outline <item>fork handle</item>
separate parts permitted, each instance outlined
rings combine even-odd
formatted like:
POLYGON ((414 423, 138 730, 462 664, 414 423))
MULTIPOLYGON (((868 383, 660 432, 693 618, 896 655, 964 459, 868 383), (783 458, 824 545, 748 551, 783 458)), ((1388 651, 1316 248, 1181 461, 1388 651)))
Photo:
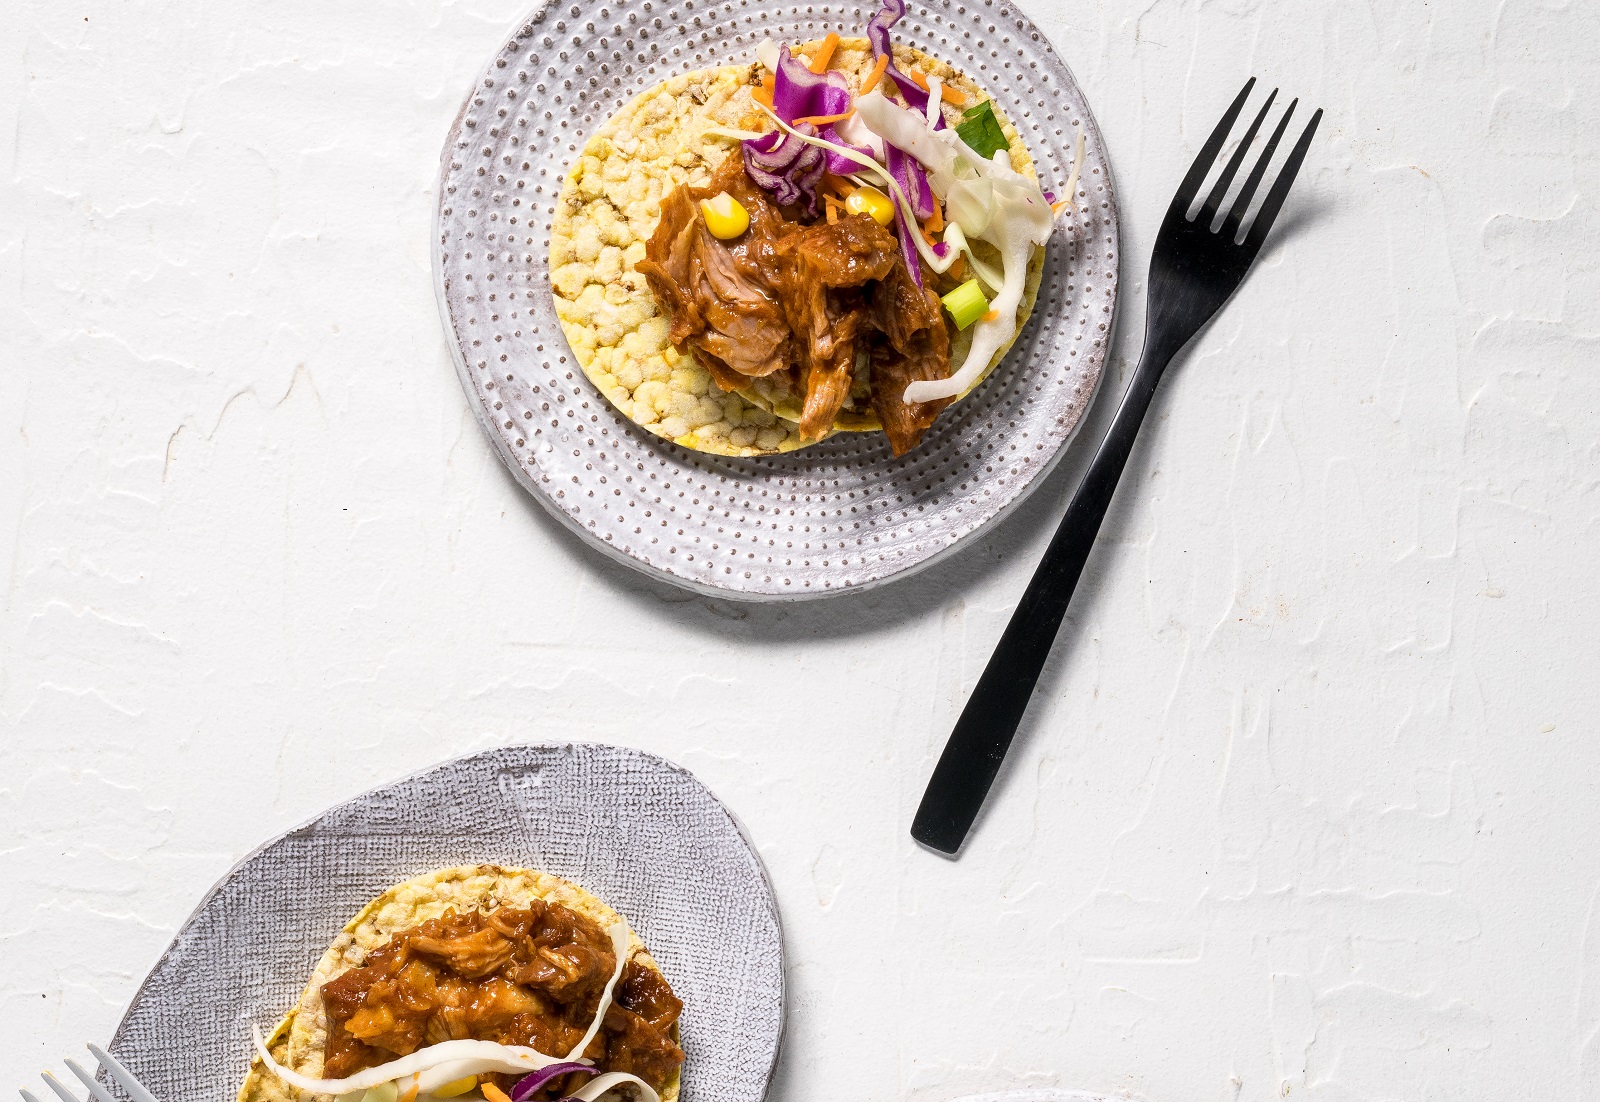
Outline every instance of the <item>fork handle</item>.
POLYGON ((1145 350, 1110 427, 986 667, 953 730, 928 785, 910 832, 917 841, 947 854, 957 853, 980 809, 1010 745, 1050 651, 1166 365, 1176 350, 1147 336, 1145 350))

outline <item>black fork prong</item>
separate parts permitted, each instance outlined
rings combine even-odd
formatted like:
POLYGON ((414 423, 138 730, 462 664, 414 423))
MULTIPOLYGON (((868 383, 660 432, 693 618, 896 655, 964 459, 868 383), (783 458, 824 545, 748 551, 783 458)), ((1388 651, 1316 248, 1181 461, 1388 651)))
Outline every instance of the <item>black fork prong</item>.
POLYGON ((1256 79, 1251 76, 1204 144, 1182 182, 1169 209, 1169 215, 1175 211, 1180 217, 1185 217, 1206 176, 1221 150, 1234 123, 1248 98, 1256 79))
POLYGON ((1236 239, 1240 227, 1254 195, 1263 178, 1278 145, 1282 138, 1298 104, 1297 97, 1290 104, 1266 145, 1231 208, 1223 227, 1224 234, 1230 240, 1236 239))
POLYGON ((1209 227, 1214 220, 1220 204, 1243 162, 1251 145, 1275 99, 1278 89, 1274 89, 1271 93, 1244 135, 1237 149, 1215 184, 1202 210, 1203 224, 1209 227))
POLYGON ((1253 252, 1258 251, 1284 202, 1307 152, 1323 113, 1319 107, 1289 155, 1253 222, 1244 246, 1253 252))

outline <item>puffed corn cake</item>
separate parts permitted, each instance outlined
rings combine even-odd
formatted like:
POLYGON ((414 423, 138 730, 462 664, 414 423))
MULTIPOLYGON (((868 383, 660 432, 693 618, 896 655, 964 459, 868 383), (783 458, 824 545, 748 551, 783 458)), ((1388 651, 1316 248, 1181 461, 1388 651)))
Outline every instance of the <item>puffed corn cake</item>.
MULTIPOLYGON (((526 906, 534 899, 560 904, 608 929, 622 917, 599 898, 567 880, 533 870, 482 864, 442 868, 392 886, 375 899, 351 920, 321 958, 299 1000, 266 1039, 267 1049, 279 1064, 307 1076, 320 1077, 329 1025, 321 991, 322 985, 349 970, 361 966, 367 955, 398 933, 439 918, 452 909, 459 913, 526 906)), ((333 1096, 303 1092, 278 1079, 257 1056, 253 1060, 237 1095, 237 1102, 333 1102, 333 1096)), ((639 938, 629 929, 630 959, 653 972, 661 971, 639 938)), ((676 1102, 682 1076, 676 1072, 660 1093, 663 1102, 676 1102)))
MULTIPOLYGON (((818 442, 801 437, 798 427, 803 401, 777 376, 752 380, 737 392, 724 392, 692 355, 682 355, 668 343, 669 325, 643 275, 635 270, 659 221, 662 198, 680 184, 704 186, 727 156, 741 156, 738 142, 705 133, 713 127, 762 131, 771 127, 750 96, 761 84, 763 67, 753 62, 680 74, 633 98, 589 138, 563 184, 552 223, 550 269, 557 315, 579 365, 604 396, 634 423, 684 447, 722 455, 757 456, 791 451, 818 442)), ((964 73, 916 49, 895 45, 896 65, 936 76, 974 102, 992 98, 964 73)), ((833 431, 875 431, 882 428, 868 401, 866 373, 858 371, 850 402, 834 421, 833 431)), ((867 38, 841 39, 829 64, 858 88, 874 61, 867 38)), ((1046 253, 1038 246, 1030 263, 1017 321, 1018 334, 1034 309, 1046 253)), ((994 113, 1011 145, 1012 165, 1036 179, 1032 158, 1010 120, 994 105, 994 113)), ((971 341, 971 329, 950 333, 951 363, 963 361, 971 341)), ((962 398, 986 378, 1015 342, 1014 334, 962 398)), ((961 110, 944 103, 947 124, 959 123, 961 110)))

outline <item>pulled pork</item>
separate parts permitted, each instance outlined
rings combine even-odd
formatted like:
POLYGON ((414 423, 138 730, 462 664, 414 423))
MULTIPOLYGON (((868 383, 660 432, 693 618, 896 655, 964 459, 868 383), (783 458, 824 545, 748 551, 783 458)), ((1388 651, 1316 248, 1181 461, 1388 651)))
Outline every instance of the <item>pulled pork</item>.
POLYGON ((813 440, 827 434, 850 395, 858 355, 870 365, 871 403, 897 457, 914 447, 949 400, 909 405, 902 398, 907 382, 943 378, 950 374, 949 339, 937 296, 913 281, 894 236, 865 214, 807 224, 787 216, 745 173, 741 157, 729 156, 706 187, 678 186, 663 199, 660 221, 638 266, 671 323, 670 340, 681 353, 693 355, 725 391, 741 389, 749 379, 783 374, 794 393, 804 395, 800 432, 813 440), (750 213, 750 228, 735 240, 718 240, 705 225, 698 202, 727 191, 750 213))
MULTIPOLYGON (((562 1057, 582 1040, 617 961, 609 938, 593 921, 561 905, 533 899, 526 908, 502 907, 488 913, 447 911, 444 916, 400 932, 368 955, 361 966, 344 972, 320 987, 329 1022, 322 1075, 337 1078, 448 1039, 472 1038, 532 1047, 562 1057)), ((660 1088, 685 1059, 671 1035, 683 1005, 658 973, 630 958, 624 969, 598 1034, 584 1052, 601 1070, 629 1072, 660 1088)), ((568 1077, 562 1077, 531 1097, 538 1099, 562 1097, 568 1077)), ((496 1084, 508 1089, 518 1076, 495 1076, 496 1084)))

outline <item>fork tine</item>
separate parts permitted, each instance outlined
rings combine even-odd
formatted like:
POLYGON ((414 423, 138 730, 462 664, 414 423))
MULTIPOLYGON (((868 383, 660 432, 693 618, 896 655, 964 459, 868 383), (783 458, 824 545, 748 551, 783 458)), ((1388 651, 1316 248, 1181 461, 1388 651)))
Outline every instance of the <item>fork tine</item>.
POLYGON ((158 1102, 154 1097, 132 1073, 106 1051, 91 1043, 87 1045, 88 1050, 135 1102, 158 1102))
POLYGON ((1292 101, 1265 147, 1231 208, 1223 228, 1228 241, 1236 239, 1241 224, 1255 192, 1262 180, 1278 145, 1299 102, 1297 98, 1292 101))
POLYGON ((25 1102, 39 1102, 36 1096, 26 1089, 20 1089, 20 1093, 25 1102))
POLYGON ((1252 143, 1275 99, 1278 89, 1274 89, 1244 135, 1237 149, 1214 186, 1203 209, 1203 224, 1209 226, 1214 219, 1220 204, 1243 162, 1252 143))
POLYGON ((52 1073, 46 1071, 41 1075, 49 1088, 64 1102, 78 1102, 78 1099, 59 1082, 52 1073))
POLYGON ((116 1102, 112 1095, 90 1074, 86 1071, 75 1061, 69 1058, 63 1061, 67 1067, 84 1085, 98 1102, 116 1102))
POLYGON ((1255 218, 1245 243, 1246 248, 1255 251, 1259 249, 1271 227, 1294 181, 1323 113, 1319 107, 1291 152, 1255 218))
POLYGON ((1221 150, 1232 127, 1249 96, 1256 78, 1250 77, 1205 143, 1182 182, 1173 200, 1169 215, 1174 211, 1185 217, 1205 177, 1221 150))

